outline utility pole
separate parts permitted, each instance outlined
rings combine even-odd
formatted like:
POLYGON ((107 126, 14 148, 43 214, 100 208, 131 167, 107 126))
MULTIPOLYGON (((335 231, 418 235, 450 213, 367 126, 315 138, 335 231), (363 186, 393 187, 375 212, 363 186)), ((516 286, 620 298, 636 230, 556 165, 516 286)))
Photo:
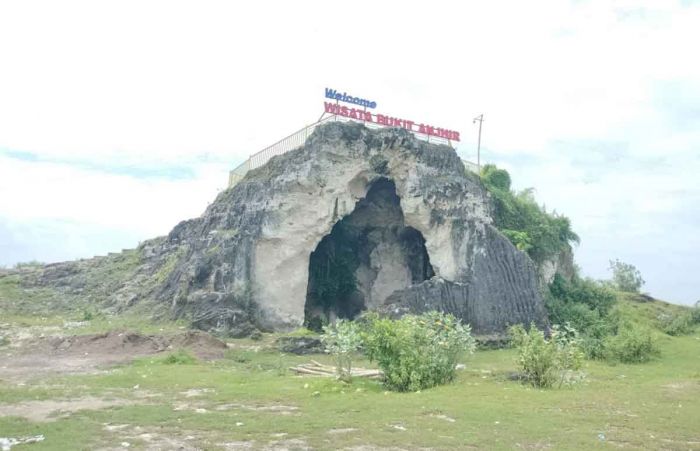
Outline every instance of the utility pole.
POLYGON ((481 134, 483 118, 483 114, 481 114, 473 119, 473 124, 475 124, 478 120, 479 124, 478 140, 477 155, 477 166, 479 174, 480 172, 480 150, 481 134))

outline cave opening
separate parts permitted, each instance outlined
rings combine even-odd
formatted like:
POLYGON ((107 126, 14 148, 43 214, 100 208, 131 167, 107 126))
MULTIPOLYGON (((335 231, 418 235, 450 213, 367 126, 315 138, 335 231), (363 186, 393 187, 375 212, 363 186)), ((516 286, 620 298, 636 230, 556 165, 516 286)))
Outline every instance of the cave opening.
POLYGON ((434 274, 425 245, 425 239, 418 230, 406 225, 394 182, 385 178, 380 178, 371 185, 365 197, 357 202, 353 211, 335 224, 329 234, 324 237, 310 255, 309 264, 309 274, 305 307, 305 326, 314 330, 320 330, 322 326, 338 318, 353 319, 364 310, 380 306, 393 292, 431 278, 434 274))

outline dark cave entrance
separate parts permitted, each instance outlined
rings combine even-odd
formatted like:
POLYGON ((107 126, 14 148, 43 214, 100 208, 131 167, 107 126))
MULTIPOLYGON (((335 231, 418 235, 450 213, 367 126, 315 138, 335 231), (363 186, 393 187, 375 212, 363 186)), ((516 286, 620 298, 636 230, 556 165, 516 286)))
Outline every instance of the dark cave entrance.
POLYGON ((365 198, 358 201, 353 212, 334 225, 330 233, 322 239, 310 256, 308 285, 305 309, 305 326, 318 331, 325 324, 337 318, 354 318, 363 310, 381 305, 392 292, 431 278, 434 274, 425 245, 425 240, 418 230, 405 226, 404 217, 393 181, 382 177, 372 184, 365 198))

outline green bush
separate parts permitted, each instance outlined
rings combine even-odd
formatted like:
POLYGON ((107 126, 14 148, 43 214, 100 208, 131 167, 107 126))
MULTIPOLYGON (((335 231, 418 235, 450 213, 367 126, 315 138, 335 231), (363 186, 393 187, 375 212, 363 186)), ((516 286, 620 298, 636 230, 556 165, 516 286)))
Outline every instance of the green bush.
POLYGON ((533 323, 528 331, 521 325, 512 326, 509 330, 512 344, 518 349, 518 355, 517 362, 526 380, 536 387, 549 388, 556 384, 560 386, 568 380, 572 380, 572 373, 580 369, 583 355, 578 345, 578 335, 575 329, 567 325, 561 328, 553 325, 550 339, 545 338, 545 332, 538 330, 533 323))
POLYGON ((359 325, 353 321, 340 319, 335 324, 323 327, 323 334, 320 339, 325 346, 327 351, 334 356, 339 379, 347 381, 351 380, 352 366, 352 360, 354 353, 358 351, 362 344, 362 338, 359 325))
POLYGON ((511 180, 508 172, 488 163, 482 169, 480 175, 482 182, 491 194, 493 205, 493 213, 494 225, 519 249, 525 251, 535 261, 539 263, 569 248, 571 242, 578 243, 580 238, 572 231, 569 219, 555 213, 549 213, 535 201, 532 188, 517 192, 511 191, 511 180))
POLYGON ((699 300, 691 310, 691 317, 693 324, 700 324, 700 302, 699 300))
POLYGON ((174 364, 192 364, 197 363, 197 359, 186 351, 187 350, 180 349, 165 356, 162 361, 165 364, 171 365, 174 364))
POLYGON ((589 326, 584 334, 581 334, 580 341, 580 347, 587 359, 604 360, 608 358, 608 353, 606 347, 606 341, 607 337, 614 333, 616 326, 615 320, 611 318, 605 318, 589 326))
POLYGON ((646 327, 627 321, 622 321, 619 326, 616 334, 606 338, 605 343, 606 352, 609 359, 619 361, 623 363, 639 363, 646 362, 659 353, 658 347, 650 329, 646 327))
POLYGON ((589 330, 598 329, 592 333, 600 334, 604 328, 602 324, 616 301, 615 293, 603 284, 591 279, 585 279, 575 276, 569 282, 560 275, 556 274, 547 294, 545 304, 549 315, 550 321, 556 324, 570 324, 585 337, 589 334, 589 330))
POLYGON ((694 331, 695 322, 692 310, 691 312, 684 312, 671 316, 663 325, 663 331, 669 335, 678 336, 690 334, 694 331))
POLYGON ((375 316, 368 316, 363 337, 365 351, 370 360, 377 361, 385 375, 385 385, 392 390, 401 391, 416 391, 453 381, 456 371, 455 367, 459 357, 465 352, 474 352, 475 341, 471 335, 469 325, 463 325, 452 315, 435 312, 429 312, 419 316, 407 315, 398 320, 380 319, 375 316))

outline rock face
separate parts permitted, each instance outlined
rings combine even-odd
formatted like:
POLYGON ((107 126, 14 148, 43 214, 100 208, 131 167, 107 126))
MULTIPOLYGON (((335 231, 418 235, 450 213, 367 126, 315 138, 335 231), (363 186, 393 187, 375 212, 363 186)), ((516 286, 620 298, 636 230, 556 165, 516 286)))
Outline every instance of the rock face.
POLYGON ((359 124, 331 123, 317 128, 303 148, 276 157, 264 166, 248 173, 238 185, 220 194, 202 217, 178 224, 168 236, 167 244, 181 253, 156 297, 169 302, 177 313, 190 315, 196 327, 245 334, 250 327, 279 330, 292 329, 306 323, 312 326, 333 317, 352 317, 366 308, 396 311, 420 311, 433 308, 449 311, 472 324, 477 333, 501 332, 512 322, 545 322, 545 314, 538 290, 536 270, 531 260, 491 226, 488 198, 477 177, 467 175, 457 154, 450 148, 421 142, 404 130, 388 129, 372 131, 359 124))
POLYGON ((546 316, 538 289, 537 269, 527 255, 519 251, 491 225, 489 197, 477 176, 466 172, 461 161, 452 148, 422 142, 406 131, 397 129, 370 130, 359 124, 329 123, 318 127, 303 147, 271 159, 266 165, 249 172, 239 184, 221 193, 201 217, 179 223, 167 237, 148 241, 132 252, 93 260, 52 265, 24 278, 24 285, 61 287, 61 293, 84 297, 89 290, 91 302, 103 302, 117 310, 152 304, 155 310, 190 320, 194 327, 239 337, 260 330, 290 330, 305 324, 315 327, 334 317, 353 317, 367 308, 397 314, 437 309, 453 313, 472 326, 476 334, 501 333, 510 323, 546 323, 546 316), (92 283, 110 276, 110 286, 98 292, 92 283))
POLYGON ((573 255, 573 251, 569 245, 564 250, 541 263, 538 267, 538 270, 540 281, 543 287, 549 284, 553 281, 556 274, 559 274, 567 280, 571 280, 576 272, 573 255))

